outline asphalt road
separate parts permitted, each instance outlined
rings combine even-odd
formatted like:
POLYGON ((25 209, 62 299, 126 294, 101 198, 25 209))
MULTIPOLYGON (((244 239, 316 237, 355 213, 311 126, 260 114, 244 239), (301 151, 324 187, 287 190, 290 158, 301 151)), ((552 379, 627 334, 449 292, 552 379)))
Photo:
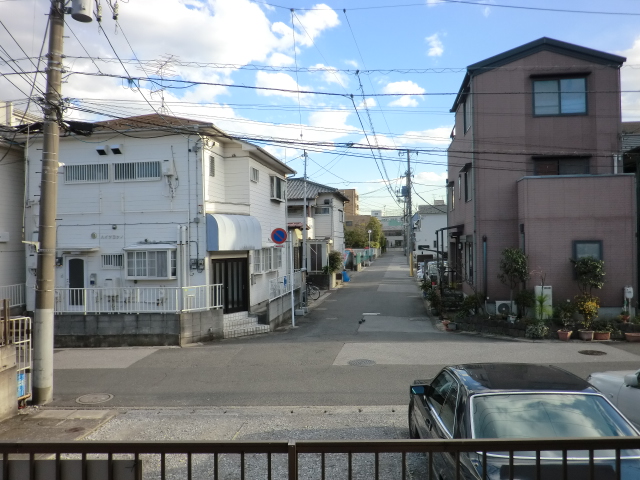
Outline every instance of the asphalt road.
POLYGON ((354 274, 350 283, 323 296, 308 315, 298 319, 296 327, 253 337, 231 339, 185 348, 64 349, 55 351, 54 360, 54 407, 78 407, 76 399, 85 394, 107 393, 114 396, 110 401, 95 406, 100 408, 175 407, 383 406, 406 405, 408 385, 415 379, 433 377, 444 364, 485 361, 553 363, 584 377, 593 371, 639 368, 640 364, 640 345, 613 342, 589 345, 589 349, 603 350, 607 355, 595 357, 577 353, 586 346, 579 342, 566 343, 554 341, 532 342, 482 337, 441 331, 427 315, 416 281, 410 277, 405 257, 395 252, 386 254, 363 271, 354 274))

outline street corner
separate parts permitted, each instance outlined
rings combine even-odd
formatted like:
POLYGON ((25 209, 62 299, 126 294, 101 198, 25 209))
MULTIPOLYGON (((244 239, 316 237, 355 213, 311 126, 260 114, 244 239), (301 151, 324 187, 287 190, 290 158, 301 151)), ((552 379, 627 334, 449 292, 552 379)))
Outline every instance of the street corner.
POLYGON ((28 407, 19 411, 18 415, 7 419, 0 423, 0 441, 21 441, 26 442, 46 440, 60 442, 80 440, 106 423, 117 415, 116 410, 92 409, 55 409, 32 407, 28 407))

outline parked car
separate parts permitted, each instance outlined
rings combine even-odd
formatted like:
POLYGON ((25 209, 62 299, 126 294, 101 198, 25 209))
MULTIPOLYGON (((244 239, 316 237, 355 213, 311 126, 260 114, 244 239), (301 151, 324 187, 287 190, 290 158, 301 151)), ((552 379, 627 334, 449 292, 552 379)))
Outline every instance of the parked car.
MULTIPOLYGON (((432 381, 417 381, 410 387, 409 424, 410 437, 416 439, 481 439, 485 438, 504 439, 638 436, 639 432, 603 395, 583 379, 554 366, 522 364, 469 364, 445 367, 432 381)), ((529 479, 535 470, 536 452, 519 452, 514 459, 513 476, 510 476, 509 455, 505 452, 487 453, 486 477, 482 475, 482 453, 460 453, 458 467, 454 455, 447 453, 435 453, 432 461, 438 479, 529 479), (456 478, 456 468, 460 469, 460 476, 456 478)), ((541 479, 563 479, 562 452, 541 451, 541 479)), ((589 452, 571 451, 567 466, 569 480, 588 478, 589 452)), ((640 479, 640 450, 622 450, 621 455, 621 479, 640 479)), ((615 455, 610 451, 596 451, 594 471, 597 479, 615 478, 615 455)))
POLYGON ((635 371, 611 371, 592 373, 587 379, 587 381, 605 395, 609 401, 615 405, 627 418, 640 428, 640 369, 635 371))

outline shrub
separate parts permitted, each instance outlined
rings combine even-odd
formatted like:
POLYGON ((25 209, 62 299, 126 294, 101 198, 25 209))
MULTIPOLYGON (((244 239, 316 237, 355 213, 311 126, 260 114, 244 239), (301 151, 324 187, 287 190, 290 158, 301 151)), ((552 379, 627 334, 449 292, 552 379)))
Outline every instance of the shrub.
POLYGON ((582 324, 585 330, 590 329, 593 321, 596 316, 597 316, 599 307, 599 301, 598 297, 593 296, 586 294, 588 295, 578 295, 575 297, 576 305, 576 310, 583 316, 583 320, 582 324))
POLYGON ((457 319, 463 319, 467 317, 471 313, 477 315, 483 308, 483 303, 484 299, 483 295, 479 294, 473 294, 465 297, 461 302, 460 309, 456 315, 457 319))
POLYGON ((583 296, 591 296, 592 288, 601 289, 604 284, 604 278, 605 274, 604 269, 604 261, 599 260, 592 256, 586 256, 577 260, 569 259, 573 264, 579 289, 583 296))
POLYGON ((515 294, 514 301, 516 305, 518 312, 521 317, 526 317, 527 310, 535 306, 535 293, 531 290, 522 290, 515 294))
POLYGON ((549 332, 549 328, 545 323, 541 322, 536 322, 527 326, 525 332, 525 337, 533 339, 542 339, 546 337, 549 332))
POLYGON ((339 272, 343 270, 343 257, 341 252, 337 251, 330 251, 328 258, 328 273, 332 273, 339 272))

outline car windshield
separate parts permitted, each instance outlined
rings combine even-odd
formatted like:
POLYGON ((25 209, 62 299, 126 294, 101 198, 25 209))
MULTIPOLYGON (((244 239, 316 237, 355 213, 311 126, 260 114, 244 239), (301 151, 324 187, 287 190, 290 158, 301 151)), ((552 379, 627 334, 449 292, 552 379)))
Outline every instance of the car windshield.
POLYGON ((598 395, 559 393, 533 393, 529 394, 504 394, 476 395, 472 399, 473 438, 559 438, 635 436, 635 431, 605 399, 598 395))

